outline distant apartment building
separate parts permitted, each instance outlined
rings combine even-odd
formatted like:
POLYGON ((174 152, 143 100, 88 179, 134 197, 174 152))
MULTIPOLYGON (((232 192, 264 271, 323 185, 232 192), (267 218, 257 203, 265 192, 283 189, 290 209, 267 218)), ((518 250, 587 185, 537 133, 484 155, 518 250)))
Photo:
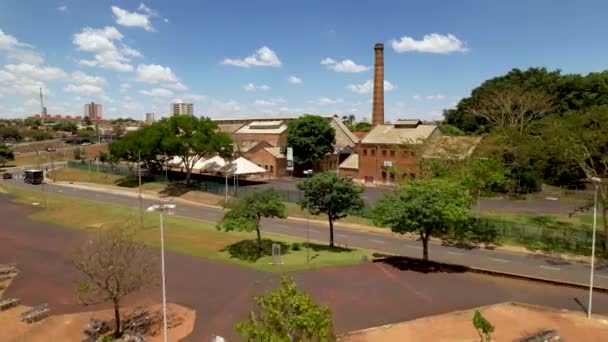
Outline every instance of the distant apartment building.
POLYGON ((86 118, 87 117, 91 120, 102 120, 103 117, 102 112, 102 106, 103 105, 92 102, 84 105, 84 115, 82 115, 86 118))
POLYGON ((193 115, 193 104, 191 103, 172 103, 170 106, 170 115, 193 115))
POLYGON ((147 112, 149 113, 145 113, 145 123, 147 124, 151 124, 155 122, 155 113, 153 112, 147 112))

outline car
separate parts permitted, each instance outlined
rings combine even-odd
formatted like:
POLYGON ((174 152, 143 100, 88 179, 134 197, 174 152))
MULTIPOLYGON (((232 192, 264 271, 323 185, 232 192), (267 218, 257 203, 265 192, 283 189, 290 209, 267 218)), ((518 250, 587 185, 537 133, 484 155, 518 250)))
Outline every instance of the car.
POLYGON ((56 151, 56 148, 50 147, 48 147, 47 150, 47 152, 52 152, 56 151))
POLYGON ((5 172, 4 174, 3 172, 2 178, 5 179, 11 179, 13 178, 11 173, 5 172))

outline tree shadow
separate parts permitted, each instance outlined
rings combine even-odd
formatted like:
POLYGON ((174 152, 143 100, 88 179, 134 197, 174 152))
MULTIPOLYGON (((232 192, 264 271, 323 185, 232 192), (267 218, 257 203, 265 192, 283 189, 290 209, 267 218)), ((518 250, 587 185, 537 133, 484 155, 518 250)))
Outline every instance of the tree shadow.
POLYGON ((280 245, 281 249, 281 255, 288 254, 293 246, 283 242, 266 239, 262 239, 262 255, 259 255, 258 250, 258 241, 254 239, 240 241, 227 246, 220 251, 224 252, 228 252, 231 258, 237 259, 250 262, 254 262, 265 256, 272 256, 272 246, 275 244, 280 245))
POLYGON ((462 273, 466 272, 470 269, 464 266, 440 263, 432 261, 424 261, 424 260, 400 256, 390 256, 388 257, 378 258, 372 261, 375 263, 384 263, 402 271, 411 271, 428 274, 429 273, 462 273))
MULTIPOLYGON (((139 180, 137 176, 132 175, 128 175, 114 182, 117 186, 122 187, 133 188, 139 186, 139 180)), ((143 178, 142 181, 143 183, 143 178)))
POLYGON ((191 184, 190 185, 183 183, 169 183, 164 189, 160 191, 160 194, 166 196, 178 197, 183 195, 191 191, 199 190, 199 188, 191 184))
POLYGON ((459 241, 451 240, 442 240, 441 243, 442 246, 446 246, 453 247, 461 249, 471 250, 475 249, 479 249, 481 247, 477 244, 472 242, 459 241))
POLYGON ((327 245, 325 245, 310 243, 310 248, 314 251, 326 251, 336 253, 352 252, 353 250, 354 249, 348 248, 335 246, 331 247, 327 245))

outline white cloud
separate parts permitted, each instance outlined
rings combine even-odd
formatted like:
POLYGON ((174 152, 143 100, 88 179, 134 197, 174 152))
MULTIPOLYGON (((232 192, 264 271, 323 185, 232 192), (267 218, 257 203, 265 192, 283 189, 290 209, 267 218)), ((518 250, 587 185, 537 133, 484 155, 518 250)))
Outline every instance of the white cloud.
POLYGON ((287 102, 287 100, 283 98, 271 98, 273 99, 263 100, 255 100, 254 105, 257 106, 276 106, 287 102))
POLYGON ((408 36, 404 36, 398 39, 394 39, 390 42, 392 47, 397 53, 414 51, 417 52, 430 53, 449 54, 453 52, 465 52, 469 50, 462 41, 455 36, 451 34, 444 35, 436 33, 432 33, 424 36, 422 40, 416 40, 408 36))
POLYGON ((136 50, 122 43, 120 49, 116 46, 115 42, 122 41, 123 35, 114 27, 107 26, 102 29, 94 29, 90 27, 83 28, 82 31, 74 35, 72 44, 76 45, 78 50, 94 53, 94 60, 79 60, 78 63, 89 66, 96 66, 122 72, 131 71, 133 70, 129 57, 138 57, 142 55, 136 50))
POLYGON ((40 80, 50 80, 63 79, 67 77, 67 74, 61 69, 56 67, 52 67, 35 65, 31 64, 22 63, 20 64, 9 64, 4 67, 15 75, 15 76, 20 77, 30 78, 40 80))
POLYGON ((441 94, 436 94, 438 95, 430 95, 426 96, 426 99, 429 100, 442 100, 446 99, 446 96, 441 94))
POLYGON ((70 84, 63 89, 64 91, 81 95, 92 96, 100 96, 104 95, 104 92, 102 88, 98 86, 90 84, 82 84, 78 85, 70 84))
MULTIPOLYGON (((347 85, 347 89, 360 94, 365 94, 372 93, 373 87, 373 80, 369 79, 371 80, 369 80, 362 84, 351 84, 347 85)), ((385 92, 392 91, 395 87, 389 82, 390 81, 384 80, 384 90, 385 92)))
MULTIPOLYGON (((182 98, 186 100, 195 101, 203 101, 209 99, 209 97, 205 95, 201 94, 187 93, 182 95, 182 98)), ((180 100, 181 101, 173 101, 176 102, 184 102, 180 100)))
POLYGON ((32 46, 21 42, 16 38, 10 35, 6 34, 0 29, 0 51, 5 51, 7 59, 16 61, 24 63, 35 64, 41 64, 44 60, 42 56, 38 52, 34 51, 32 46))
POLYGON ((421 100, 422 97, 419 95, 416 95, 412 96, 412 100, 413 99, 417 101, 421 100))
POLYGON ((138 113, 144 110, 144 105, 140 103, 136 102, 126 102, 128 103, 123 103, 122 108, 125 110, 130 112, 131 113, 136 112, 138 113))
POLYGON ((251 66, 263 66, 280 67, 282 64, 275 52, 266 46, 264 46, 259 49, 253 54, 243 59, 233 59, 227 58, 222 61, 222 64, 230 65, 247 68, 251 66))
POLYGON ((174 93, 170 90, 163 88, 152 88, 154 89, 146 90, 142 90, 138 93, 140 93, 144 95, 158 97, 170 97, 174 96, 174 93))
MULTIPOLYGON (((130 12, 116 6, 112 6, 111 9, 114 15, 117 24, 128 27, 139 27, 144 29, 147 31, 155 31, 150 22, 149 18, 150 14, 145 14, 134 12, 130 12)), ((144 4, 145 9, 146 8, 144 4)))
POLYGON ((177 82, 178 79, 171 69, 170 67, 164 67, 160 65, 154 64, 141 64, 137 66, 136 75, 136 80, 140 82, 154 84, 162 82, 177 82))
POLYGON ((107 81, 102 77, 98 76, 91 76, 84 73, 80 71, 75 71, 77 72, 72 73, 70 77, 71 80, 79 84, 88 84, 92 85, 103 86, 107 85, 107 81))
POLYGON ((123 93, 127 92, 131 87, 131 85, 127 83, 124 83, 120 84, 120 92, 123 93))
POLYGON ((294 76, 290 76, 288 79, 289 82, 293 84, 300 84, 302 83, 302 79, 298 77, 294 76))
POLYGON ((188 87, 182 83, 180 82, 175 82, 177 83, 168 84, 167 87, 174 90, 180 91, 184 91, 188 89, 188 87))
POLYGON ((58 6, 57 9, 58 10, 62 12, 66 12, 68 8, 67 7, 66 5, 60 5, 62 6, 58 6))
POLYGON ((330 65, 338 63, 333 59, 328 57, 324 59, 321 62, 322 65, 330 65))
POLYGON ((245 91, 251 92, 259 90, 266 91, 270 89, 271 88, 267 85, 256 85, 252 83, 248 83, 242 87, 245 91))
POLYGON ((167 23, 169 23, 169 19, 165 18, 164 17, 164 22, 167 23))
POLYGON ((321 97, 311 102, 316 104, 319 105, 330 105, 344 103, 344 99, 340 98, 333 99, 325 97, 321 97))
POLYGON ((354 73, 369 70, 369 67, 363 65, 359 65, 349 59, 344 60, 339 62, 329 57, 322 60, 321 63, 322 65, 326 65, 328 69, 338 72, 352 72, 354 73))
POLYGON ((137 9, 143 12, 144 12, 150 16, 155 17, 159 15, 157 11, 152 9, 148 7, 143 3, 140 3, 140 4, 137 9))

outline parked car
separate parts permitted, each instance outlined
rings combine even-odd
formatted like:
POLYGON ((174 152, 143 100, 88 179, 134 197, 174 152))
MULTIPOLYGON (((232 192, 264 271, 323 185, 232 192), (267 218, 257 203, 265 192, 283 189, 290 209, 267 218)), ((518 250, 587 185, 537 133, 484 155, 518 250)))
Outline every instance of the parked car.
POLYGON ((13 178, 11 173, 5 172, 2 177, 4 179, 11 179, 13 178))
POLYGON ((48 147, 47 150, 47 152, 52 152, 56 151, 56 148, 50 147, 48 147))

